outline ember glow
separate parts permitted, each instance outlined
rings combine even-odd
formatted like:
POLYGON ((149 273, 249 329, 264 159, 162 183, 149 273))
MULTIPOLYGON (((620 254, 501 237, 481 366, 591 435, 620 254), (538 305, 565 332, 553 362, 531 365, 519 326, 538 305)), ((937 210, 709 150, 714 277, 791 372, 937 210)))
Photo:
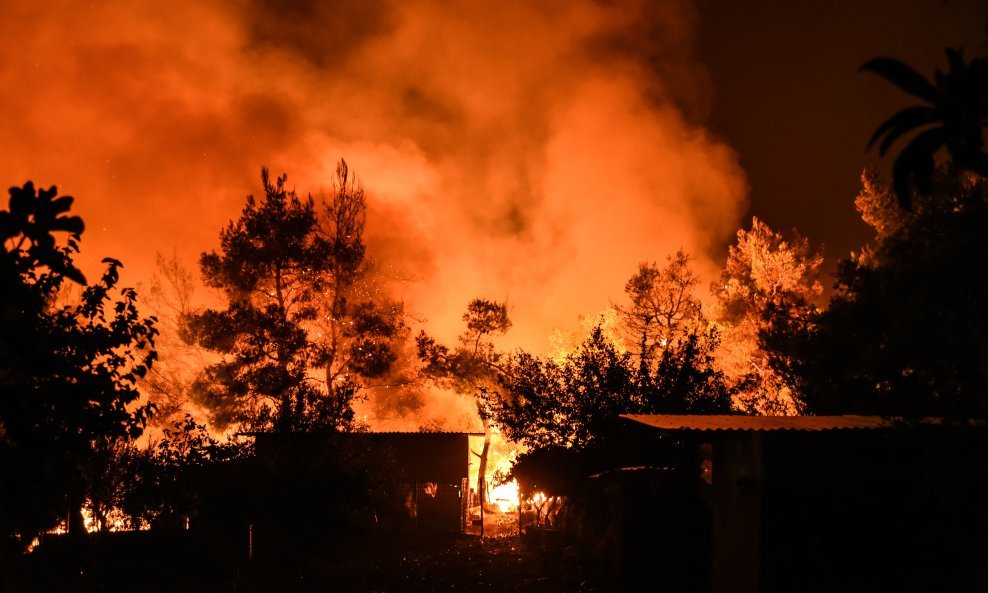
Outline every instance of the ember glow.
POLYGON ((368 236, 373 256, 396 277, 407 279, 402 297, 438 338, 453 339, 464 303, 478 294, 510 301, 515 328, 509 338, 516 345, 546 352, 550 327, 571 327, 580 314, 605 307, 639 260, 661 258, 681 247, 697 255, 702 274, 711 279, 718 264, 705 258, 729 240, 744 206, 746 184, 732 150, 695 122, 707 102, 704 71, 694 58, 695 9, 688 1, 448 3, 425 1, 393 3, 252 1, 240 3, 181 0, 177 3, 7 3, 0 29, 0 81, 11 91, 0 97, 0 133, 7 147, 0 174, 9 183, 31 179, 78 196, 77 209, 87 222, 82 255, 91 274, 102 256, 120 256, 130 283, 149 277, 156 252, 177 252, 188 262, 215 245, 217 230, 239 211, 244 195, 257 192, 260 166, 286 173, 301 192, 330 189, 333 167, 342 155, 361 176, 369 194, 368 236))
MULTIPOLYGON (((92 503, 90 502, 81 509, 83 520, 83 526, 88 533, 95 533, 101 531, 107 531, 112 532, 121 531, 136 530, 145 531, 150 529, 150 525, 144 522, 136 526, 129 525, 122 510, 118 508, 112 508, 107 512, 104 523, 101 525, 99 520, 92 511, 90 507, 92 503)), ((48 531, 47 534, 52 535, 63 535, 68 533, 68 524, 64 519, 54 528, 48 531)))
POLYGON ((497 505, 501 512, 512 512, 517 510, 519 502, 519 486, 516 480, 511 480, 492 489, 490 495, 490 500, 497 505))

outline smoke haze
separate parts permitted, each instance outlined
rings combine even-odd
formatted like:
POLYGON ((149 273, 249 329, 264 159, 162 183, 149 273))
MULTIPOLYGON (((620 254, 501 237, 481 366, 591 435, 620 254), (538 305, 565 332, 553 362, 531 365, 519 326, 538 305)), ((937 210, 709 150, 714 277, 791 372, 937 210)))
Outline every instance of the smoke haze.
POLYGON ((407 278, 402 298, 435 336, 450 342, 461 329, 460 316, 471 297, 509 300, 514 326, 507 343, 544 351, 550 326, 575 327, 579 314, 597 311, 621 297, 623 285, 641 260, 661 260, 681 247, 696 255, 701 276, 710 279, 745 207, 746 182, 733 151, 702 128, 709 83, 694 54, 695 10, 687 1, 429 2, 310 2, 181 0, 173 2, 7 2, 0 24, 0 134, 5 150, 0 177, 8 186, 29 180, 77 196, 76 211, 84 217, 83 264, 92 276, 102 256, 121 258, 127 285, 151 275, 155 252, 177 252, 192 265, 198 253, 216 247, 218 231, 241 210, 246 193, 260 193, 260 166, 282 173, 303 194, 330 190, 336 161, 343 156, 363 181, 369 196, 368 237, 372 255, 397 277, 407 278))

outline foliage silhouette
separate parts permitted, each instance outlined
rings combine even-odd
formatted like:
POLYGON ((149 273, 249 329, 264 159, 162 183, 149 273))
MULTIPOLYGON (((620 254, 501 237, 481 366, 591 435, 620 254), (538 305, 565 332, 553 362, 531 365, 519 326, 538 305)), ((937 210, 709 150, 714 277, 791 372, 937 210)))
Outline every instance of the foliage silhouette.
POLYGON ((988 325, 983 314, 988 292, 984 270, 988 269, 988 184, 983 178, 949 169, 935 170, 929 195, 913 193, 911 210, 900 209, 890 191, 866 176, 865 189, 857 204, 865 217, 878 231, 873 243, 840 264, 836 293, 826 310, 802 319, 779 319, 762 336, 773 355, 772 366, 800 389, 811 412, 819 414, 857 413, 908 417, 983 418, 988 414, 988 325))
POLYGON ((24 546, 36 533, 51 528, 67 515, 70 532, 82 532, 82 505, 98 480, 98 469, 105 461, 103 444, 139 437, 155 406, 139 403, 138 381, 147 374, 154 361, 155 318, 143 318, 137 310, 137 292, 129 288, 118 289, 120 261, 104 258, 106 268, 99 281, 85 287, 77 304, 56 304, 56 298, 67 282, 85 283, 84 277, 73 262, 83 224, 80 218, 67 215, 73 200, 70 196, 58 197, 55 187, 39 191, 30 183, 10 189, 9 210, 0 211, 0 233, 4 242, 0 259, 0 393, 0 469, 5 477, 0 503, 0 532, 24 546), (59 245, 54 233, 70 233, 65 245, 59 245))
POLYGON ((232 221, 220 234, 220 251, 201 254, 200 265, 206 285, 224 290, 229 304, 226 310, 207 310, 189 315, 186 322, 186 340, 226 355, 223 360, 209 367, 197 386, 205 395, 202 399, 228 414, 226 418, 246 421, 261 429, 265 423, 282 430, 298 429, 305 421, 310 407, 321 395, 308 376, 311 355, 305 323, 316 318, 317 310, 313 303, 320 265, 329 259, 329 248, 315 233, 317 221, 313 199, 302 200, 285 186, 285 176, 272 181, 264 168, 262 178, 265 196, 259 201, 250 195, 239 219, 232 221))
POLYGON ((285 175, 273 181, 261 170, 265 196, 259 200, 250 195, 240 217, 222 230, 220 252, 203 253, 200 262, 206 285, 224 290, 228 304, 225 310, 206 310, 186 316, 185 340, 223 354, 223 360, 208 367, 195 386, 199 399, 214 410, 213 421, 221 425, 236 422, 257 430, 353 430, 356 426, 352 404, 360 396, 358 378, 385 376, 394 362, 393 343, 404 331, 402 306, 361 292, 361 280, 369 273, 362 238, 365 210, 362 189, 354 185, 344 161, 337 168, 337 190, 321 216, 312 197, 303 199, 287 188, 285 175), (313 372, 325 368, 325 381, 318 381, 313 372))
POLYGON ((173 421, 169 427, 164 429, 162 438, 150 441, 144 449, 132 446, 118 448, 113 456, 115 472, 124 479, 114 480, 107 506, 120 509, 126 517, 128 527, 136 528, 140 527, 182 529, 196 522, 200 511, 199 504, 206 474, 217 469, 219 464, 247 458, 251 450, 247 444, 233 441, 221 442, 211 436, 204 425, 199 423, 190 414, 181 419, 173 421))
POLYGON ((558 361, 520 351, 513 354, 500 375, 501 390, 484 390, 492 418, 508 438, 533 450, 554 448, 583 449, 596 444, 597 439, 609 432, 608 428, 619 414, 636 413, 685 414, 730 413, 732 392, 728 387, 722 373, 713 367, 713 352, 718 343, 715 329, 703 335, 693 331, 674 339, 665 347, 652 366, 641 366, 630 353, 619 351, 598 325, 577 349, 558 361))
POLYGON ((932 82, 926 79, 906 64, 894 59, 882 57, 874 59, 862 66, 861 70, 874 72, 926 104, 902 109, 877 128, 868 143, 869 148, 878 143, 880 155, 884 155, 899 138, 911 132, 917 132, 896 157, 893 167, 893 188, 903 207, 909 208, 914 187, 920 194, 927 195, 933 190, 932 181, 936 154, 945 147, 956 167, 984 176, 988 175, 988 155, 984 151, 984 129, 988 124, 988 57, 978 57, 966 62, 960 50, 947 49, 947 71, 936 70, 932 82))
POLYGON ((479 454, 477 491, 479 495, 480 504, 484 504, 486 492, 482 482, 486 479, 488 458, 490 453, 492 429, 486 394, 497 389, 505 354, 496 351, 491 340, 492 336, 505 334, 512 326, 506 304, 484 299, 473 299, 469 304, 462 318, 466 325, 466 331, 459 336, 459 345, 452 349, 437 342, 423 331, 416 336, 416 343, 419 359, 423 362, 421 374, 444 387, 452 389, 459 394, 473 397, 484 432, 484 444, 479 454))
POLYGON ((737 389, 730 386, 723 372, 718 369, 715 363, 715 353, 720 342, 719 333, 714 327, 703 331, 694 330, 676 339, 662 353, 655 367, 640 389, 643 397, 642 405, 644 413, 673 414, 723 414, 732 413, 732 401, 737 389))
POLYGON ((635 365, 629 353, 619 353, 612 343, 605 338, 600 327, 595 327, 585 342, 561 362, 523 352, 515 353, 501 378, 502 392, 487 390, 485 394, 492 417, 505 436, 530 448, 565 447, 584 447, 592 441, 601 422, 609 420, 621 413, 640 411, 641 406, 635 383, 635 365))

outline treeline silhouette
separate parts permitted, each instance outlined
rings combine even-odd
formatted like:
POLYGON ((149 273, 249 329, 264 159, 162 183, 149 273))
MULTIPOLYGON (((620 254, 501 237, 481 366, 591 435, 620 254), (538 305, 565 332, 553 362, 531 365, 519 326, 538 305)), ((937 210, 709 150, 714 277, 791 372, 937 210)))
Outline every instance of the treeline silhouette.
POLYGON ((403 303, 390 297, 365 250, 365 193, 344 161, 337 167, 335 191, 328 201, 300 197, 280 178, 262 172, 263 198, 248 197, 241 214, 220 232, 220 249, 201 255, 200 266, 205 285, 222 290, 225 307, 185 312, 174 329, 185 342, 217 354, 180 393, 206 415, 162 418, 162 436, 146 447, 135 444, 157 412, 156 402, 142 398, 142 382, 157 363, 158 320, 140 313, 137 290, 120 286, 121 261, 108 257, 99 280, 89 283, 74 262, 85 224, 70 212, 74 198, 28 183, 10 189, 8 207, 0 212, 0 530, 4 566, 13 566, 48 532, 63 527, 71 538, 84 539, 86 510, 93 528, 185 529, 208 504, 255 515, 275 501, 303 525, 317 501, 332 502, 311 528, 328 529, 345 515, 366 521, 386 469, 344 448, 272 468, 253 462, 247 446, 214 438, 204 424, 241 431, 346 433, 365 429, 353 410, 372 380, 398 385, 431 381, 473 399, 486 436, 480 463, 484 477, 493 429, 528 449, 516 469, 574 496, 573 477, 606 467, 614 417, 628 413, 866 414, 893 417, 907 426, 933 422, 945 430, 929 446, 906 440, 902 449, 917 457, 915 488, 946 488, 940 497, 902 495, 908 509, 934 506, 951 517, 921 532, 947 549, 953 563, 966 554, 956 543, 984 551, 988 518, 977 497, 988 488, 988 470, 980 457, 988 400, 988 169, 983 142, 988 106, 988 62, 948 52, 949 68, 929 81, 899 62, 882 57, 863 66, 930 104, 901 111, 879 127, 872 138, 883 154, 902 136, 925 125, 896 158, 891 188, 875 174, 865 173, 857 210, 876 233, 870 243, 841 262, 830 302, 819 302, 821 256, 805 238, 777 233, 756 219, 739 233, 713 291, 715 308, 704 310, 689 255, 679 251, 660 264, 643 262, 624 288, 631 305, 613 308, 547 356, 497 349, 492 339, 510 329, 507 304, 476 299, 468 305, 459 343, 446 346, 423 332, 411 341, 403 303), (62 298, 70 286, 82 287, 75 302, 62 298), (211 476, 233 476, 226 485, 210 484, 211 476), (235 491, 244 478, 254 486, 249 493, 235 491), (315 478, 287 486, 295 476, 315 478))

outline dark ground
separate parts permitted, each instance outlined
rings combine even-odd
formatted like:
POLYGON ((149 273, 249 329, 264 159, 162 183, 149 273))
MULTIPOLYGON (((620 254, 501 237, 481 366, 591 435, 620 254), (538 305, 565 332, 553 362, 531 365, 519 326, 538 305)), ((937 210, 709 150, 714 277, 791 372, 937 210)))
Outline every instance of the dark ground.
POLYGON ((253 561, 206 558, 212 552, 193 540, 176 536, 169 541, 147 535, 137 538, 109 538, 91 545, 82 564, 66 560, 63 555, 40 549, 0 579, 0 591, 162 592, 169 591, 222 593, 229 592, 325 591, 330 592, 524 592, 553 593, 595 591, 573 566, 568 566, 560 549, 546 546, 529 537, 523 539, 515 535, 483 538, 473 535, 408 532, 397 533, 376 532, 350 536, 309 554, 306 559, 295 553, 253 561))
POLYGON ((516 536, 480 539, 474 536, 433 536, 404 536, 384 542, 369 541, 337 556, 332 556, 313 564, 311 577, 314 581, 328 585, 332 591, 390 592, 449 592, 453 591, 486 592, 533 592, 546 593, 593 590, 588 586, 569 577, 556 556, 546 554, 523 542, 516 536))

